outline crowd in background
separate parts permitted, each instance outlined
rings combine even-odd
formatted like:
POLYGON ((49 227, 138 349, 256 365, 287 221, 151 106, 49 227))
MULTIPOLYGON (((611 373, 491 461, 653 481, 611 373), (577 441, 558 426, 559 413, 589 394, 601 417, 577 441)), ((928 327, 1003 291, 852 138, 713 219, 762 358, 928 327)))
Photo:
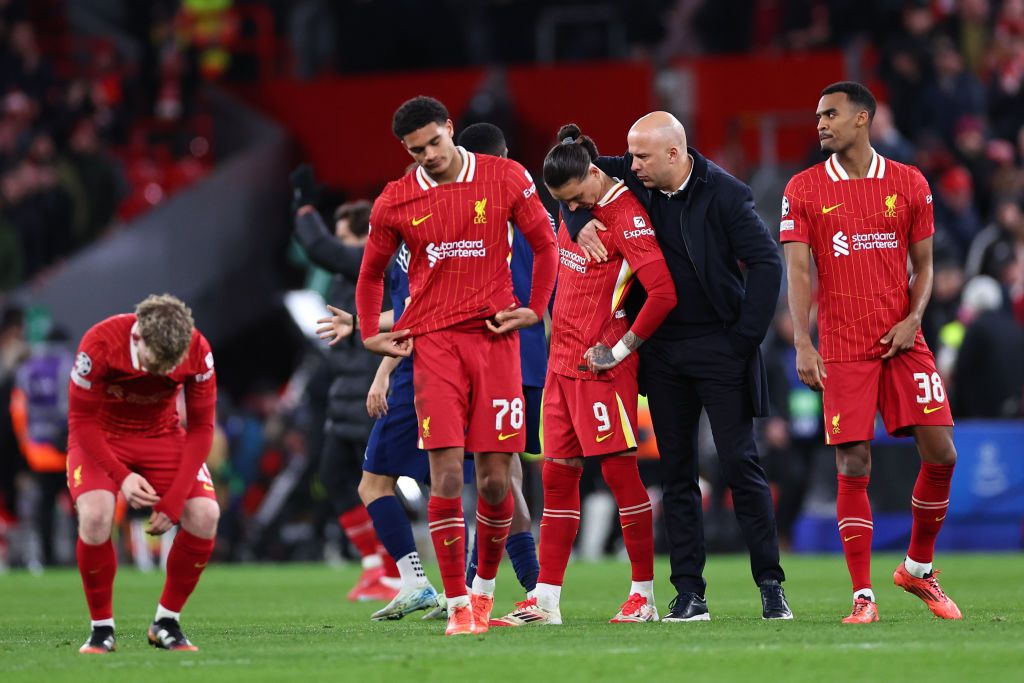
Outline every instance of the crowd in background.
MULTIPOLYGON (((876 71, 864 76, 881 101, 872 129, 872 144, 885 157, 919 166, 932 186, 936 224, 934 290, 921 327, 947 384, 955 418, 1020 418, 1024 407, 1024 0, 660 0, 550 3, 538 0, 409 2, 311 0, 215 3, 220 19, 212 38, 182 42, 197 30, 187 14, 192 3, 159 2, 132 16, 138 33, 152 36, 138 66, 125 65, 113 48, 90 55, 85 69, 59 76, 26 15, 27 2, 0 0, 0 293, 42 274, 104 231, 134 192, 146 208, 145 190, 155 176, 135 173, 113 151, 130 146, 139 120, 154 116, 176 121, 190 112, 196 73, 227 79, 245 63, 224 52, 235 35, 227 13, 235 6, 262 4, 272 9, 280 38, 291 45, 291 67, 296 78, 339 72, 530 62, 538 58, 537 21, 559 8, 567 18, 558 31, 576 31, 554 56, 560 60, 640 57, 664 67, 673 59, 709 54, 841 48, 869 51, 876 71), (417 35, 428 24, 454 27, 428 51, 417 35), (377 50, 380 35, 366 26, 387 27, 391 49, 377 50), (611 25, 622 28, 624 49, 607 35, 611 25), (133 82, 146 85, 141 105, 135 104, 133 82), (574 19, 589 12, 596 21, 574 19)), ((329 357, 312 350, 287 388, 262 385, 221 405, 213 463, 223 489, 225 554, 231 557, 311 557, 331 516, 315 474, 331 377, 329 357)), ((762 421, 759 438, 778 494, 778 522, 785 542, 806 502, 817 461, 824 457, 820 396, 806 389, 796 377, 790 320, 782 306, 764 346, 775 417, 762 421)), ((4 409, 30 351, 23 312, 8 306, 0 328, 0 405, 4 409)), ((12 424, 0 418, 0 528, 15 517, 14 478, 28 468, 12 424)), ((716 509, 729 505, 709 459, 709 546, 716 547, 716 509)), ((327 292, 327 274, 314 272, 310 286, 327 292)), ((152 165, 153 147, 145 147, 133 157, 152 165)), ((775 207, 763 207, 771 225, 775 207)), ((808 164, 821 159, 809 149, 808 164)), ((194 180, 201 172, 179 174, 194 180)))

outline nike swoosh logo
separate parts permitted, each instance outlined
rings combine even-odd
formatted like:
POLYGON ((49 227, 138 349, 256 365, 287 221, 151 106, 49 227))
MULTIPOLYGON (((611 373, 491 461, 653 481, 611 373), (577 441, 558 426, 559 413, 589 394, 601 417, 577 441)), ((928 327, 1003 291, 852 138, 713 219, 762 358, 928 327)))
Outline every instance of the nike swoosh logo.
POLYGON ((620 528, 625 529, 638 523, 636 522, 632 522, 625 524, 620 528))
POLYGON ((492 543, 499 543, 503 541, 508 538, 507 534, 506 536, 498 537, 492 536, 490 540, 491 540, 492 543))
POLYGON ((943 517, 938 517, 933 521, 939 522, 944 520, 946 516, 946 515, 941 516, 943 517))
POLYGON ((445 539, 444 538, 443 543, 445 546, 449 546, 456 542, 462 538, 461 536, 453 538, 449 539, 445 539))
POLYGON ((839 204, 829 207, 822 206, 822 212, 823 214, 827 214, 833 211, 843 205, 843 203, 839 203, 839 204))
POLYGON ((923 413, 925 414, 929 414, 935 412, 944 408, 946 406, 938 406, 936 407, 927 407, 923 409, 923 413))
POLYGON ((207 566, 208 562, 204 562, 202 563, 196 563, 195 562, 194 567, 198 569, 201 569, 207 566))
POLYGON ((595 438, 596 442, 600 443, 614 435, 614 432, 601 436, 596 436, 595 438))
POLYGON ((848 542, 854 539, 858 538, 862 536, 862 535, 857 534, 859 535, 855 535, 848 537, 843 537, 843 542, 848 542))
POLYGON ((509 434, 499 433, 498 438, 499 441, 504 441, 508 439, 518 435, 520 432, 516 432, 509 434))
POLYGON ((432 217, 432 212, 420 218, 415 218, 411 219, 411 223, 414 227, 419 225, 431 217, 432 217))
POLYGON ((215 490, 213 486, 205 483, 202 486, 205 491, 209 491, 211 492, 215 490))

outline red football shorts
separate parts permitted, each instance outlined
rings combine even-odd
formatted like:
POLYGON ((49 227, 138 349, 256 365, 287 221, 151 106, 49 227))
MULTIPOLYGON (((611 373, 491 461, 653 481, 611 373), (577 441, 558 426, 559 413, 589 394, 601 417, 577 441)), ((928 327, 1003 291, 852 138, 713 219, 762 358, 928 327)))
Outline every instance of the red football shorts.
MULTIPOLYGON (((153 437, 130 436, 108 437, 108 443, 114 455, 132 471, 144 477, 161 497, 169 490, 180 466, 185 434, 181 432, 153 437)), ((67 477, 68 487, 74 502, 81 493, 96 490, 107 490, 117 495, 119 488, 104 470, 79 447, 72 436, 69 440, 67 477)), ((204 463, 200 468, 187 498, 205 497, 216 500, 215 490, 208 468, 204 463)))
POLYGON ((825 422, 826 444, 833 445, 873 439, 876 412, 880 412, 887 431, 894 436, 908 436, 910 426, 952 426, 953 422, 943 382, 936 369, 933 355, 924 342, 919 340, 912 349, 885 360, 827 363, 823 405, 825 422))
POLYGON ((630 372, 621 372, 611 380, 575 379, 549 371, 545 383, 542 418, 544 442, 544 455, 548 458, 563 458, 604 455, 623 452, 637 447, 636 431, 638 394, 636 376, 630 372))
POLYGON ((526 444, 525 402, 522 390, 518 333, 496 335, 482 327, 471 329, 448 328, 416 337, 413 361, 415 400, 421 448, 428 450, 461 446, 474 453, 491 452, 518 453, 524 451, 526 444))

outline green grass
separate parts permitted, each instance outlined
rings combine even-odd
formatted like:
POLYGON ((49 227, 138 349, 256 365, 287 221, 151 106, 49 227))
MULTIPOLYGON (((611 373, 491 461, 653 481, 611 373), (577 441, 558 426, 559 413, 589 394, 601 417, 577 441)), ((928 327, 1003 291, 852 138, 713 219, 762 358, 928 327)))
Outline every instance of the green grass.
MULTIPOLYGON (((713 557, 707 566, 711 623, 628 625, 607 625, 628 587, 628 565, 621 563, 571 564, 561 607, 566 626, 495 630, 485 636, 445 639, 442 622, 421 622, 416 615, 395 623, 371 623, 367 617, 375 604, 350 604, 341 599, 358 574, 356 568, 334 569, 318 566, 210 566, 186 610, 184 628, 201 653, 171 653, 149 649, 144 635, 160 591, 161 577, 123 569, 116 580, 115 597, 119 652, 102 658, 76 654, 87 633, 87 616, 78 576, 74 571, 52 571, 38 578, 17 571, 0 577, 0 681, 46 683, 53 681, 179 681, 184 677, 205 681, 445 681, 538 680, 555 683, 574 681, 836 681, 962 681, 975 678, 980 683, 1021 679, 1024 657, 1024 556, 1019 555, 947 555, 941 558, 943 584, 967 616, 963 622, 942 622, 932 617, 918 600, 891 585, 890 573, 897 556, 875 557, 874 572, 882 622, 864 628, 839 625, 851 605, 843 558, 790 556, 783 561, 789 577, 786 588, 797 619, 787 623, 761 621, 758 595, 744 557, 713 557)), ((496 611, 504 613, 521 593, 507 564, 502 569, 496 611)), ((666 563, 659 563, 657 591, 663 612, 671 596, 666 563)))

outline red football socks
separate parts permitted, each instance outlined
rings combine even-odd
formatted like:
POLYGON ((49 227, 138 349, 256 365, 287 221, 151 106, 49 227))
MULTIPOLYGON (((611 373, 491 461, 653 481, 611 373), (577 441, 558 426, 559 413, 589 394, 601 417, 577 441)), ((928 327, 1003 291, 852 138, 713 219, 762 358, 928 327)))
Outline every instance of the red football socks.
POLYGON ((910 543, 907 555, 911 560, 924 564, 932 563, 935 541, 948 510, 950 488, 954 465, 943 465, 923 462, 913 491, 912 504, 913 522, 910 543))
POLYGON ((871 587, 870 566, 873 525, 870 502, 867 493, 869 477, 850 477, 838 473, 837 516, 839 532, 854 591, 871 587))
POLYGON ((513 516, 514 502, 510 489, 503 500, 495 505, 488 502, 481 496, 477 502, 476 526, 478 559, 477 576, 483 580, 493 580, 496 576, 505 548, 513 516))
POLYGON ((611 490, 619 508, 620 520, 624 542, 632 567, 632 581, 652 581, 654 576, 653 519, 650 498, 639 474, 636 456, 612 456, 602 458, 601 465, 603 478, 611 490))
POLYGON ((544 496, 544 507, 540 527, 539 559, 540 565, 538 583, 561 586, 571 552, 580 524, 580 498, 579 485, 582 474, 582 468, 565 465, 549 459, 545 459, 542 472, 544 496))
POLYGON ((379 544, 376 549, 376 554, 383 560, 384 577, 396 579, 400 580, 401 576, 397 564, 382 544, 379 544))
POLYGON ((466 529, 460 497, 446 498, 431 496, 428 503, 428 518, 429 528, 439 566, 445 593, 448 600, 467 595, 465 580, 466 529))
POLYGON ((359 552, 361 557, 368 557, 376 554, 380 543, 368 512, 364 506, 361 504, 346 511, 338 517, 338 522, 349 540, 359 552))
POLYGON ((97 545, 88 545, 79 537, 76 546, 77 561, 91 618, 94 622, 113 618, 112 605, 113 585, 117 567, 116 555, 111 539, 97 545))
POLYGON ((180 612, 196 585, 214 550, 215 539, 204 539, 189 533, 185 529, 179 528, 167 557, 166 578, 164 588, 160 600, 160 605, 169 611, 180 612))

